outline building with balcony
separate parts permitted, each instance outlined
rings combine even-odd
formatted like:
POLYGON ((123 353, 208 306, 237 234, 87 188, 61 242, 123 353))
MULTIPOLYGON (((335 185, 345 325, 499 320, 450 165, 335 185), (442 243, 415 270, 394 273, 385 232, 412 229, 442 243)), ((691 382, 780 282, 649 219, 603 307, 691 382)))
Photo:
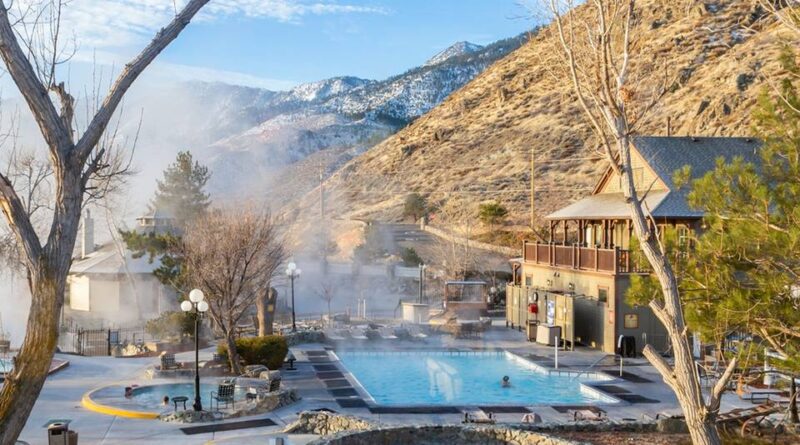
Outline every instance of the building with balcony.
MULTIPOLYGON (((629 209, 621 190, 621 179, 609 166, 590 195, 547 216, 549 230, 546 241, 524 243, 521 258, 512 261, 514 281, 507 288, 507 322, 508 326, 524 328, 529 320, 561 326, 561 337, 570 344, 582 344, 611 353, 616 351, 620 336, 634 337, 637 353, 648 342, 659 350, 669 349, 665 331, 648 307, 633 307, 624 301, 633 275, 650 273, 646 264, 637 263, 630 250, 632 231, 629 209)), ((760 141, 747 138, 700 137, 638 137, 633 140, 632 161, 635 188, 653 225, 661 235, 666 226, 675 228, 680 239, 688 241, 690 232, 701 230, 702 213, 687 204, 688 187, 679 187, 674 183, 675 172, 686 166, 691 168, 691 178, 697 178, 714 169, 718 160, 732 161, 736 157, 758 164, 760 141)))

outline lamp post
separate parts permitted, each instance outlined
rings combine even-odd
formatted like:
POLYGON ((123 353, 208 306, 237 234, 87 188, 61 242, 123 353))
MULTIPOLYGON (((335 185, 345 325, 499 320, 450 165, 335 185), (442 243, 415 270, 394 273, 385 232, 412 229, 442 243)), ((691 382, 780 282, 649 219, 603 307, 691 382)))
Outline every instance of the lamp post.
POLYGON ((301 271, 294 262, 290 262, 287 266, 285 273, 289 277, 291 284, 292 315, 292 332, 297 332, 296 325, 295 300, 294 284, 294 280, 300 277, 301 271))
POLYGON ((209 308, 208 302, 204 300, 204 295, 202 291, 198 289, 194 289, 189 294, 189 300, 184 300, 180 306, 183 312, 187 312, 194 311, 195 317, 195 330, 194 334, 195 340, 195 399, 193 409, 197 412, 202 411, 200 391, 199 362, 199 336, 200 320, 202 316, 209 308))

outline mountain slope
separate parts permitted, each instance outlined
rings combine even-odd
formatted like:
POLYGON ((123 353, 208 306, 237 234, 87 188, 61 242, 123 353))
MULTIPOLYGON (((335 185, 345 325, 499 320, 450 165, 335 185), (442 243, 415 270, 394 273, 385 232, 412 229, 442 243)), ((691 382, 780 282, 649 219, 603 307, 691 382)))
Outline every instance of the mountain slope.
MULTIPOLYGON (((415 191, 427 195, 432 203, 458 196, 478 201, 496 199, 511 209, 510 219, 517 224, 528 224, 530 152, 536 152, 536 212, 542 216, 590 192, 604 166, 594 151, 596 142, 572 96, 570 83, 553 77, 548 69, 544 49, 554 30, 548 27, 521 48, 502 59, 417 121, 345 165, 325 185, 338 217, 390 219, 399 218, 405 194, 415 191)), ((641 134, 664 135, 669 117, 674 135, 748 135, 750 114, 765 83, 762 77, 776 71, 776 55, 779 49, 775 24, 762 10, 746 0, 719 1, 689 8, 655 0, 636 2, 639 10, 636 32, 643 38, 637 49, 636 69, 642 70, 653 83, 663 78, 664 68, 653 63, 653 55, 664 61, 675 80, 659 107, 642 126, 641 134)), ((298 214, 313 206, 314 193, 299 205, 298 214)))
MULTIPOLYGON (((248 129, 216 141, 204 151, 202 157, 209 163, 214 174, 210 182, 211 189, 218 196, 261 196, 265 188, 270 189, 275 186, 274 179, 285 176, 282 172, 294 163, 321 150, 333 149, 342 156, 320 157, 331 162, 322 168, 337 167, 416 119, 440 103, 451 93, 470 81, 492 63, 520 46, 526 40, 525 35, 493 43, 485 47, 470 46, 457 50, 436 64, 422 66, 382 81, 375 81, 349 77, 339 77, 298 86, 287 92, 275 93, 262 106, 264 120, 248 129)), ((290 197, 296 196, 312 186, 304 188, 294 188, 290 197)))

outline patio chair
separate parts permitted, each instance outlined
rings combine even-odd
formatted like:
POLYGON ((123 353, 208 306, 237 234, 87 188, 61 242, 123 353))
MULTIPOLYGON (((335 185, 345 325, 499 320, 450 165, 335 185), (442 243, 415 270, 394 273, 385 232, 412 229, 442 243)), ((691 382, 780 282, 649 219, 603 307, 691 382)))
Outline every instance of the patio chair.
POLYGON ((173 353, 163 352, 160 357, 161 365, 161 370, 178 369, 181 367, 180 364, 176 363, 175 356, 173 353))
POLYGON ((398 338, 395 334, 393 328, 387 327, 383 327, 378 330, 378 332, 381 338, 385 340, 395 340, 398 338))
POLYGON ((213 412, 213 405, 215 400, 217 403, 217 409, 218 411, 221 403, 225 403, 225 407, 227 408, 229 402, 234 409, 235 407, 234 393, 235 391, 235 383, 231 381, 224 381, 218 385, 217 391, 211 391, 210 395, 211 397, 211 409, 213 412))

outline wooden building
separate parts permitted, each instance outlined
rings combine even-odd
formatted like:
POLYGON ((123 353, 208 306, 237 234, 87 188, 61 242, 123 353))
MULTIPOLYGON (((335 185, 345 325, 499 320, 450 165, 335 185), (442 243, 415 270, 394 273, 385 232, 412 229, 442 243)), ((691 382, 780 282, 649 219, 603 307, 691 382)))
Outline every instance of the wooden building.
MULTIPOLYGON (((650 273, 646 264, 637 264, 630 252, 632 229, 628 206, 621 191, 621 178, 609 167, 601 177, 591 195, 548 215, 549 233, 546 242, 524 242, 521 258, 513 260, 514 279, 507 289, 507 325, 514 327, 524 327, 529 319, 562 326, 562 339, 569 342, 587 345, 611 353, 616 351, 620 335, 635 338, 637 352, 648 342, 661 351, 669 348, 664 330, 648 307, 633 307, 625 303, 625 295, 633 275, 650 273), (531 305, 535 303, 538 313, 531 313, 531 305)), ((678 187, 673 180, 676 172, 686 166, 690 166, 692 178, 697 178, 714 169, 719 158, 729 161, 741 156, 747 162, 759 163, 759 141, 747 138, 699 137, 636 137, 633 143, 632 158, 634 181, 637 192, 653 222, 660 229, 669 226, 676 228, 679 238, 701 229, 702 213, 687 204, 688 187, 678 187)))

